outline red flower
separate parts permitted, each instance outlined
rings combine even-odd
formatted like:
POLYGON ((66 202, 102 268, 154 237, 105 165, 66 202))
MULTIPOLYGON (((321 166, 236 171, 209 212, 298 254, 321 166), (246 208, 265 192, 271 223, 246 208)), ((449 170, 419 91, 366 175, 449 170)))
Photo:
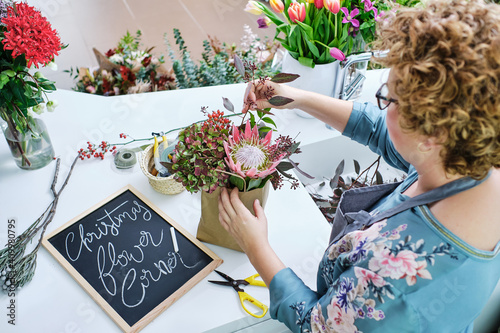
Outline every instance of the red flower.
POLYGON ((127 67, 122 65, 120 68, 120 71, 123 81, 128 81, 132 82, 135 81, 136 78, 134 73, 127 67))
POLYGON ((2 19, 2 23, 4 23, 6 27, 5 37, 2 41, 4 50, 11 50, 13 59, 24 54, 28 63, 29 68, 33 63, 37 69, 39 64, 45 65, 52 61, 61 49, 61 44, 60 39, 57 33, 51 26, 47 19, 41 15, 39 11, 25 3, 18 3, 8 8, 7 17, 2 19))
POLYGON ((142 64, 144 67, 148 67, 150 65, 152 58, 151 56, 144 58, 142 62, 142 64))
POLYGON ((115 54, 116 54, 116 49, 110 49, 105 53, 106 57, 108 57, 109 58, 115 54))

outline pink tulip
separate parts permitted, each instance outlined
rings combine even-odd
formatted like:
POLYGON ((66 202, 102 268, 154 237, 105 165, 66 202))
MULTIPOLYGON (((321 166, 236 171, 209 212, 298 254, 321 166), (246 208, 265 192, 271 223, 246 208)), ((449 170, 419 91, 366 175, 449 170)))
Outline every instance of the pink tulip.
POLYGON ((324 0, 314 0, 314 5, 315 3, 316 8, 321 9, 324 7, 324 0))
POLYGON ((302 22, 305 20, 306 12, 305 5, 306 4, 302 3, 292 2, 294 3, 291 3, 288 9, 288 14, 290 18, 290 19, 293 23, 298 22, 302 22))
POLYGON ((337 14, 340 10, 340 0, 324 0, 324 6, 327 7, 328 10, 334 14, 337 14))
POLYGON ((272 9, 278 14, 283 12, 284 10, 284 5, 282 1, 283 0, 270 0, 269 2, 272 9))
POLYGON ((334 58, 340 61, 342 61, 346 59, 346 57, 344 53, 339 49, 335 47, 332 47, 330 50, 330 55, 334 58))

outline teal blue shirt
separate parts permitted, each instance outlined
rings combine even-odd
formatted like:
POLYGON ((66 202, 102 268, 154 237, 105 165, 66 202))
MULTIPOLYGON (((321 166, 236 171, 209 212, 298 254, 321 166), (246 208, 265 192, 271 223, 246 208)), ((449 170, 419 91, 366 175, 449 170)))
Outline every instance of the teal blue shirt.
MULTIPOLYGON (((374 224, 366 230, 352 232, 328 247, 319 265, 317 280, 317 291, 310 290, 288 267, 278 272, 270 283, 271 317, 284 323, 294 332, 441 332, 472 332, 472 324, 487 301, 500 278, 500 242, 493 251, 479 250, 462 241, 439 222, 433 215, 426 204, 400 213, 374 224)), ((393 193, 379 202, 375 207, 375 211, 382 211, 395 206, 408 198, 401 193, 414 182, 418 176, 414 168, 397 153, 389 137, 385 121, 385 112, 370 104, 354 103, 354 108, 343 134, 364 145, 383 157, 389 164, 408 173, 408 177, 403 182, 393 193)))

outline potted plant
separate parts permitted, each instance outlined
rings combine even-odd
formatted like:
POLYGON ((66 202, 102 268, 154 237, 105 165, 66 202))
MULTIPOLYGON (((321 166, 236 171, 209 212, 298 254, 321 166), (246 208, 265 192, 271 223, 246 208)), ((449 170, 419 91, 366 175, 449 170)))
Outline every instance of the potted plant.
POLYGON ((13 156, 18 166, 24 169, 38 169, 49 163, 54 158, 54 151, 45 125, 42 120, 35 118, 34 114, 40 114, 46 109, 52 112, 57 105, 57 101, 48 101, 44 105, 46 93, 56 90, 55 84, 42 76, 41 72, 30 73, 30 68, 53 64, 54 58, 63 47, 57 33, 37 9, 25 3, 18 3, 4 0, 0 0, 0 38, 1 42, 0 55, 0 116, 3 120, 2 127, 13 156))
MULTIPOLYGON (((261 2, 255 1, 249 1, 245 10, 257 15, 264 15, 277 26, 275 38, 287 51, 283 57, 282 68, 283 72, 300 74, 301 78, 293 83, 295 87, 320 93, 329 96, 333 96, 335 88, 336 76, 340 75, 339 62, 345 60, 347 56, 357 52, 363 51, 365 43, 373 40, 375 29, 375 22, 388 7, 382 0, 357 0, 317 0, 313 1, 299 0, 269 0, 270 8, 261 2)), ((366 70, 367 61, 353 68, 353 76, 366 70)), ((306 112, 295 110, 298 115, 307 118, 312 118, 306 112)), ((353 94, 352 99, 357 97, 353 94)))

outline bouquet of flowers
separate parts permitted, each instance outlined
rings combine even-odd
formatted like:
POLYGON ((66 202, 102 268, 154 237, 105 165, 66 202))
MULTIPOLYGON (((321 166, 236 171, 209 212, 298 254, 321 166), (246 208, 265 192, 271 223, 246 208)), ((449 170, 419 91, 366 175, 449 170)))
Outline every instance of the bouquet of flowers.
POLYGON ((7 124, 7 129, 14 139, 17 150, 22 157, 22 165, 31 165, 22 146, 20 137, 27 133, 34 135, 40 134, 35 130, 36 124, 32 113, 42 114, 46 106, 48 111, 53 111, 58 102, 48 100, 45 106, 44 96, 49 92, 56 90, 55 84, 42 76, 41 72, 30 73, 30 69, 53 64, 54 58, 64 46, 61 43, 59 35, 37 9, 25 3, 18 3, 4 0, 0 0, 0 38, 1 42, 0 55, 0 116, 7 124))
POLYGON ((276 25, 276 38, 287 51, 304 66, 312 67, 316 64, 323 64, 330 63, 336 60, 342 61, 353 52, 362 51, 362 44, 372 42, 375 32, 375 23, 390 7, 382 0, 283 0, 269 0, 271 9, 264 4, 257 1, 249 1, 245 10, 256 15, 264 14, 267 19, 276 25))
MULTIPOLYGON (((271 109, 257 110, 256 115, 250 112, 243 115, 239 126, 233 123, 229 117, 242 115, 236 114, 225 116, 221 110, 209 113, 203 107, 202 112, 208 116, 207 120, 192 124, 179 133, 178 143, 175 148, 171 163, 166 165, 189 192, 196 192, 200 190, 211 193, 219 187, 237 187, 241 191, 245 192, 264 187, 269 180, 275 188, 280 188, 284 179, 288 180, 295 189, 298 185, 298 181, 285 171, 294 168, 302 172, 290 158, 291 154, 300 153, 299 144, 287 136, 280 136, 272 144, 272 127, 276 127, 275 122, 269 117, 271 109), (250 119, 245 119, 248 114, 250 119)), ((234 60, 236 68, 245 80, 255 85, 260 85, 270 78, 265 77, 255 80, 254 73, 256 69, 255 65, 247 62, 245 67, 242 61, 235 55, 234 60)), ((285 105, 293 100, 275 95, 273 91, 268 91, 268 101, 274 105, 285 105)), ((280 73, 269 80, 282 83, 293 81, 298 76, 284 73, 280 73)), ((224 99, 224 105, 229 111, 234 112, 234 107, 229 100, 224 99)))
MULTIPOLYGON (((264 187, 270 179, 275 189, 282 186, 283 176, 290 180, 293 188, 298 186, 297 180, 285 172, 292 167, 289 157, 293 154, 300 153, 299 144, 289 137, 279 136, 276 141, 272 143, 272 130, 266 130, 256 124, 252 126, 250 120, 246 121, 243 126, 236 126, 221 110, 208 113, 208 119, 201 123, 195 123, 183 130, 179 135, 179 140, 174 152, 171 168, 177 180, 181 182, 189 192, 205 191, 211 193, 219 187, 237 187, 241 191, 245 192, 264 187)), ((263 117, 258 120, 267 118, 263 117)))
POLYGON ((128 32, 120 40, 117 47, 109 50, 104 54, 94 49, 94 51, 99 63, 99 69, 92 71, 88 68, 83 68, 71 69, 66 71, 77 81, 76 85, 72 90, 93 94, 109 96, 175 89, 175 79, 172 71, 165 68, 163 56, 157 57, 151 54, 152 48, 144 50, 140 49, 141 37, 141 31, 137 31, 135 37, 128 32))

